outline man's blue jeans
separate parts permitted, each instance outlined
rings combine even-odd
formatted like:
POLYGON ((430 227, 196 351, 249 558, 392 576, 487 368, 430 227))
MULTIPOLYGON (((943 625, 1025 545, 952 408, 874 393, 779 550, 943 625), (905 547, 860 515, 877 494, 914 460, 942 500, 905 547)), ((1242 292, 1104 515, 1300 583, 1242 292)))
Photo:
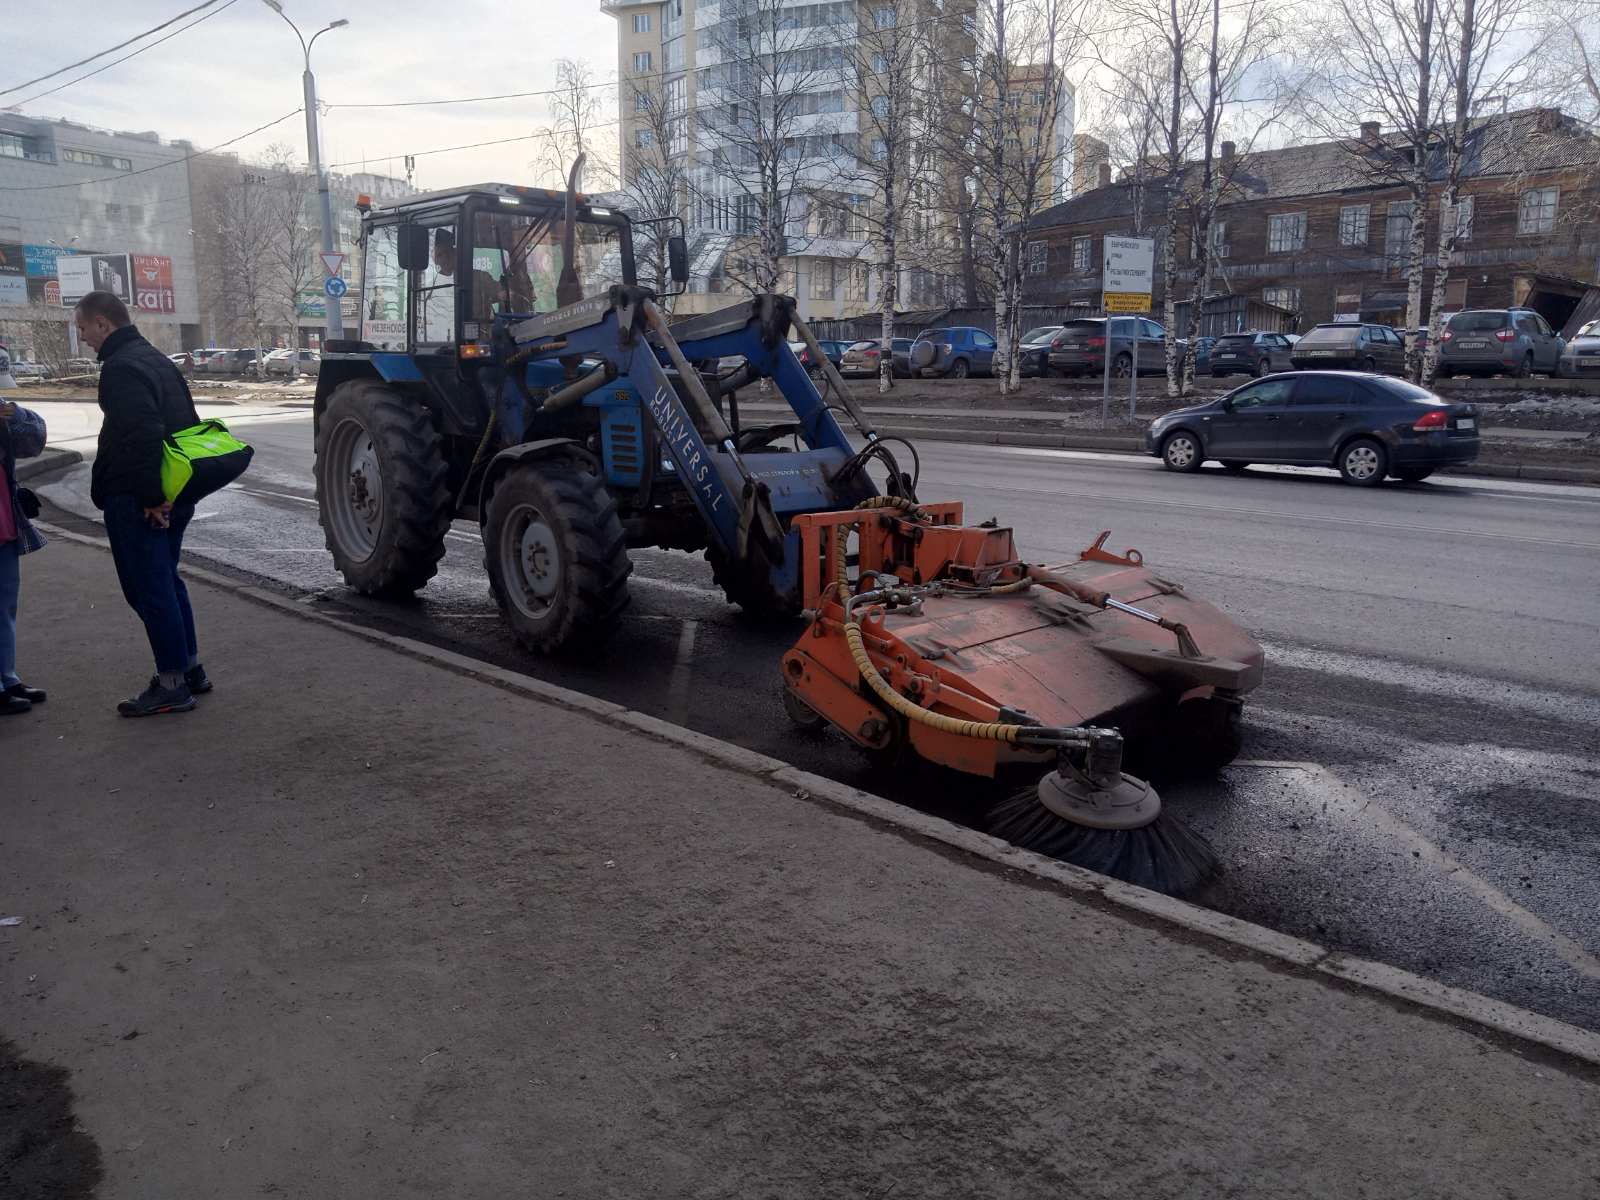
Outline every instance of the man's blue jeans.
POLYGON ((190 504, 173 508, 168 529, 157 529, 148 522, 138 501, 128 494, 109 497, 104 510, 104 519, 117 573, 126 600, 143 622, 160 673, 181 673, 198 660, 194 620, 187 592, 178 570, 184 532, 195 511, 190 504))
MULTIPOLYGON (((16 623, 20 585, 20 540, 14 539, 0 546, 0 690, 21 682, 16 673, 16 623)), ((0 490, 0 503, 7 502, 4 493, 0 490)))

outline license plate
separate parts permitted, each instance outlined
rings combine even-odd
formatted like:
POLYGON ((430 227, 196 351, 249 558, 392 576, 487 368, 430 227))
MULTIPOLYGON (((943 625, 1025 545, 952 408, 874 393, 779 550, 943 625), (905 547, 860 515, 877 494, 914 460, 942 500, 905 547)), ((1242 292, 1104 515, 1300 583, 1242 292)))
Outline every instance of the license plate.
POLYGON ((1310 350, 1302 353, 1310 356, 1323 357, 1331 357, 1335 355, 1336 351, 1326 350, 1310 350))
POLYGON ((1463 430, 1472 430, 1476 428, 1475 419, 1470 417, 1457 418, 1456 425, 1457 428, 1463 430))
POLYGON ((1476 350, 1489 348, 1487 341, 1464 341, 1459 343, 1459 348, 1466 350, 1476 350))

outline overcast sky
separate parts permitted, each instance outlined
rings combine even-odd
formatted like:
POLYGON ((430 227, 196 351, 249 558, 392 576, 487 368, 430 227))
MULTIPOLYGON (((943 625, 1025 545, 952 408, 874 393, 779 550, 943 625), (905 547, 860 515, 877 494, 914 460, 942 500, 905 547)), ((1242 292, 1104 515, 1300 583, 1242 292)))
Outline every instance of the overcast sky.
MULTIPOLYGON (((530 91, 551 86, 558 58, 588 59, 600 80, 615 79, 615 19, 600 12, 599 0, 310 0, 284 0, 283 8, 307 36, 339 17, 351 24, 320 37, 312 54, 320 101, 336 106, 323 117, 322 140, 328 161, 403 177, 403 154, 529 134, 549 120, 543 97, 450 106, 368 110, 336 107, 341 103, 386 102, 530 91)), ((105 128, 157 131, 166 139, 186 138, 207 149, 301 106, 302 53, 291 29, 260 0, 220 0, 209 19, 89 79, 17 107, 31 117, 62 117, 105 128)), ((201 0, 95 0, 74 4, 17 0, 5 20, 7 53, 0 57, 0 90, 39 76, 116 44, 197 5, 201 0)), ((428 188, 479 181, 535 183, 537 142, 524 142, 417 158, 416 182, 428 188)), ((248 158, 281 141, 305 157, 304 117, 297 116, 232 147, 248 158)), ((0 106, 26 99, 129 53, 142 43, 1 99, 0 106)), ((200 17, 198 13, 154 36, 162 37, 200 17)), ((614 93, 606 96, 609 113, 615 110, 614 93)))

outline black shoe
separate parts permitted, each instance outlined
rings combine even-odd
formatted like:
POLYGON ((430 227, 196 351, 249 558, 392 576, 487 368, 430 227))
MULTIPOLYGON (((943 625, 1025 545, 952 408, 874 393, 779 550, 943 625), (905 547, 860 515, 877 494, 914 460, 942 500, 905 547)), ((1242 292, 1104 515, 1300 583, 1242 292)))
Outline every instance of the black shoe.
POLYGON ((162 688, 158 678, 153 678, 149 686, 137 697, 119 702, 118 713, 125 717, 141 717, 189 711, 195 707, 196 703, 187 686, 182 684, 175 688, 162 688))
POLYGON ((4 694, 11 697, 19 697, 33 704, 39 704, 46 701, 48 695, 43 690, 32 688, 20 682, 6 688, 4 694))
POLYGON ((192 695, 198 696, 210 692, 214 686, 207 676, 203 665, 198 665, 187 670, 184 674, 185 683, 192 695))
POLYGON ((21 715, 31 711, 32 703, 24 697, 12 695, 9 691, 0 694, 0 716, 21 715))

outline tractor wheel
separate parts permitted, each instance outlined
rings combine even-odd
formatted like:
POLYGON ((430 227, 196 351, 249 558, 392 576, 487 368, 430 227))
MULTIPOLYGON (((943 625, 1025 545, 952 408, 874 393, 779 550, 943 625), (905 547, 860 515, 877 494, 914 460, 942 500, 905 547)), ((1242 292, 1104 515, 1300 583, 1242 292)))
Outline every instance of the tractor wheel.
POLYGON ((797 617, 801 610, 799 598, 792 596, 781 596, 768 585, 751 579, 748 572, 740 570, 737 564, 713 547, 706 550, 705 557, 712 569, 714 582, 730 603, 738 606, 744 615, 757 621, 786 621, 797 617))
POLYGON ((1177 707, 1176 717, 1182 756, 1183 773, 1209 775, 1232 763, 1243 749, 1242 705, 1235 699, 1211 697, 1187 701, 1177 707))
POLYGON ((517 467, 498 482, 487 505, 483 539, 491 590, 513 634, 525 649, 543 654, 594 650, 613 633, 629 601, 627 580, 632 568, 615 502, 588 465, 570 457, 551 457, 517 467))
POLYGON ((452 517, 446 465, 439 436, 423 407, 384 384, 370 379, 343 383, 331 394, 319 422, 315 451, 315 477, 320 517, 328 549, 346 582, 360 593, 393 597, 411 595, 435 575, 452 517))
POLYGON ((810 734, 820 733, 828 727, 828 721, 786 686, 782 690, 782 701, 785 713, 793 725, 800 731, 810 734))

